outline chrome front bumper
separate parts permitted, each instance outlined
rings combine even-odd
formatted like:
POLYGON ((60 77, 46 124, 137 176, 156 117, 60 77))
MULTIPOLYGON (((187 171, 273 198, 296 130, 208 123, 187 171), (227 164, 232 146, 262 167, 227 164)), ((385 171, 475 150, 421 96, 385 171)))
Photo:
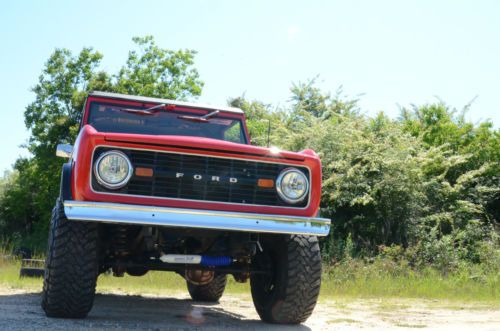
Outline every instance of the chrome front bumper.
POLYGON ((110 223, 146 225, 206 229, 249 232, 266 233, 300 234, 304 235, 325 236, 330 232, 330 219, 319 218, 273 215, 202 210, 172 208, 136 205, 110 203, 75 201, 68 200, 63 202, 66 216, 69 220, 110 223))

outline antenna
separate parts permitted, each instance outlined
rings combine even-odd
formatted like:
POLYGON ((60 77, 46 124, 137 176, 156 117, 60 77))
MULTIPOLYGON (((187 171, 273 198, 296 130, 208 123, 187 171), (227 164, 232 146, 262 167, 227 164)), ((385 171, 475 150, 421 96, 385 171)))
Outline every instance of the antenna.
POLYGON ((271 121, 272 120, 268 119, 268 125, 267 140, 267 146, 269 149, 270 145, 270 137, 271 125, 271 121))

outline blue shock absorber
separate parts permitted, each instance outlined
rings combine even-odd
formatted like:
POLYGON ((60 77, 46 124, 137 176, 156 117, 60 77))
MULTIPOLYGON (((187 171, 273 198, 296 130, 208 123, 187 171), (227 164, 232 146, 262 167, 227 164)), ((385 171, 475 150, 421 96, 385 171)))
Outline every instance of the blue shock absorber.
POLYGON ((202 255, 200 265, 207 266, 226 266, 231 265, 232 261, 231 257, 225 256, 214 256, 216 257, 202 255))

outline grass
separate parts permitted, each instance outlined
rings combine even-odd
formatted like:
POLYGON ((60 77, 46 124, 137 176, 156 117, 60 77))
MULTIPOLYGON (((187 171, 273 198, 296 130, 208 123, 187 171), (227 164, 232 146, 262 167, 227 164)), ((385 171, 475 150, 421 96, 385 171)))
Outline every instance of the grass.
MULTIPOLYGON (((106 274, 100 275, 98 279, 97 292, 106 293, 122 292, 130 294, 167 295, 174 293, 187 293, 187 291, 184 279, 177 274, 170 272, 162 272, 152 271, 141 277, 135 277, 127 275, 123 277, 116 277, 106 274)), ((0 288, 18 289, 32 291, 40 291, 42 287, 42 278, 19 278, 20 260, 1 260, 0 256, 0 288)), ((230 293, 241 294, 250 293, 249 284, 238 283, 231 277, 229 276, 227 290, 230 293)))
MULTIPOLYGON (((172 272, 164 272, 152 271, 141 277, 134 277, 127 275, 123 277, 114 277, 111 275, 103 275, 99 276, 97 290, 102 293, 125 292, 131 294, 164 295, 170 295, 173 293, 187 293, 185 281, 180 275, 172 272)), ((241 294, 250 293, 249 284, 247 283, 244 284, 235 282, 233 278, 229 276, 226 289, 228 293, 241 294)))
MULTIPOLYGON (((443 276, 436 271, 428 270, 424 272, 406 272, 402 274, 395 274, 389 270, 380 270, 380 266, 365 266, 359 269, 343 266, 332 269, 326 268, 323 277, 320 300, 333 300, 338 301, 354 299, 388 299, 392 298, 425 299, 441 302, 445 302, 460 309, 460 303, 481 303, 488 306, 500 307, 500 301, 498 297, 499 277, 496 273, 483 274, 479 277, 471 277, 469 273, 459 273, 443 276)), ((170 295, 174 293, 187 293, 185 282, 180 276, 174 273, 162 272, 150 272, 142 277, 134 277, 126 275, 118 278, 111 275, 100 275, 97 290, 102 293, 124 292, 129 294, 170 295)), ((19 278, 20 260, 4 260, 0 258, 0 288, 21 289, 40 292, 43 281, 39 278, 19 278)), ((249 283, 236 283, 233 278, 229 277, 227 292, 234 294, 250 294, 249 283)))
POLYGON ((31 290, 29 291, 41 290, 42 282, 40 278, 19 278, 20 260, 9 261, 11 260, 3 260, 0 256, 0 291, 2 287, 3 288, 16 289, 31 290))
POLYGON ((424 270, 416 271, 406 266, 397 265, 387 261, 378 261, 372 264, 365 264, 358 261, 351 261, 326 270, 323 277, 322 292, 322 297, 373 298, 397 298, 442 300, 466 302, 490 302, 500 305, 499 292, 500 278, 498 272, 484 270, 476 266, 466 266, 445 275, 434 269, 428 268, 424 270))
POLYGON ((433 274, 425 274, 406 276, 364 277, 357 277, 350 280, 342 281, 338 281, 334 275, 326 274, 322 286, 322 294, 327 297, 349 297, 380 298, 401 297, 410 298, 441 299, 465 301, 498 301, 498 293, 499 280, 497 275, 488 275, 485 281, 481 282, 471 279, 465 279, 451 275, 444 277, 433 274))

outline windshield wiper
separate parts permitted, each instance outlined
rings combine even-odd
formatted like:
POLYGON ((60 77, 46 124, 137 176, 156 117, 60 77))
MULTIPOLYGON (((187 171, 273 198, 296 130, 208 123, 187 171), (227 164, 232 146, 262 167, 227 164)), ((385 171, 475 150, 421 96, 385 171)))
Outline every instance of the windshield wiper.
POLYGON ((166 104, 161 104, 145 109, 141 109, 123 108, 119 110, 123 112, 138 114, 139 115, 152 115, 157 112, 161 110, 159 109, 162 108, 166 106, 166 104))
POLYGON ((202 116, 181 115, 176 118, 180 119, 197 122, 209 122, 209 119, 216 116, 220 112, 219 110, 215 110, 215 111, 208 113, 202 116))

